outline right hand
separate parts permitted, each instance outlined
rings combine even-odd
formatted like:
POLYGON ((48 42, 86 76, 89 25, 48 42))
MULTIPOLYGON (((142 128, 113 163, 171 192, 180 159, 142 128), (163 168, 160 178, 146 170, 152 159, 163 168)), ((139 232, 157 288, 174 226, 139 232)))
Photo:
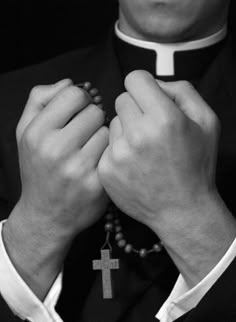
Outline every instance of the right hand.
POLYGON ((104 112, 91 102, 89 96, 81 89, 72 85, 71 80, 65 80, 50 86, 37 86, 31 92, 26 107, 17 127, 17 138, 22 188, 22 192, 19 204, 24 211, 23 216, 35 224, 38 229, 42 228, 57 237, 67 239, 71 238, 95 222, 104 211, 107 203, 107 197, 103 188, 98 179, 97 172, 97 165, 102 154, 108 144, 108 130, 104 125, 104 112))
POLYGON ((22 189, 21 197, 3 227, 3 238, 7 252, 17 271, 39 298, 43 300, 60 270, 71 243, 76 235, 94 223, 103 213, 107 205, 108 198, 98 179, 97 166, 100 158, 108 144, 109 139, 108 130, 104 125, 104 112, 91 102, 89 96, 81 89, 72 85, 71 80, 64 80, 50 86, 37 86, 31 92, 23 114, 18 124, 16 133, 17 139, 22 189))

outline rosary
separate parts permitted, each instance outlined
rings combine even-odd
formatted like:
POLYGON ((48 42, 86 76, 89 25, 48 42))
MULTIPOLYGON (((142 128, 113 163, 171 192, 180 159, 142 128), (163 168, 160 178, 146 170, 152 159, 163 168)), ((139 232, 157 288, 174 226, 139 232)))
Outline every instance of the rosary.
MULTIPOLYGON (((157 243, 153 244, 152 249, 140 248, 142 249, 137 249, 130 243, 126 240, 120 220, 119 215, 119 209, 115 205, 111 203, 106 212, 105 217, 105 221, 104 228, 106 235, 105 242, 101 248, 101 259, 97 260, 93 260, 93 270, 102 270, 102 277, 103 299, 112 299, 113 297, 111 270, 119 269, 119 259, 111 259, 112 247, 110 241, 112 233, 113 235, 118 247, 124 250, 125 254, 135 253, 141 258, 145 258, 148 254, 153 253, 159 253, 163 249, 163 245, 161 241, 157 243)), ((76 85, 84 90, 89 96, 92 102, 92 103, 96 104, 99 108, 103 109, 102 98, 96 88, 92 88, 92 84, 89 82, 84 82, 86 83, 76 85)), ((109 120, 106 120, 107 125, 109 120)))

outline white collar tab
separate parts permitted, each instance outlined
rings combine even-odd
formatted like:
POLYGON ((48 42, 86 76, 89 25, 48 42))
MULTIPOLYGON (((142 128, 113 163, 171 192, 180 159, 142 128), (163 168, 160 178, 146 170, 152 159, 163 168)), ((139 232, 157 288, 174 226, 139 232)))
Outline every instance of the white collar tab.
POLYGON ((207 37, 197 40, 187 42, 171 43, 166 43, 166 44, 147 41, 142 40, 131 37, 122 32, 119 28, 119 21, 117 21, 115 25, 115 35, 123 41, 127 43, 138 47, 152 50, 156 52, 156 75, 161 76, 171 76, 175 75, 174 57, 174 53, 180 51, 187 51, 200 49, 208 47, 218 43, 226 37, 227 33, 227 24, 221 29, 217 32, 207 37))

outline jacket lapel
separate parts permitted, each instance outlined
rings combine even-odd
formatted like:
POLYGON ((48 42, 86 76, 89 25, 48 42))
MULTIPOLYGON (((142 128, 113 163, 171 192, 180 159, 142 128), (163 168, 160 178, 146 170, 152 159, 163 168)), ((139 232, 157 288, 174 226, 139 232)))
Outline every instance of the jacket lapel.
POLYGON ((235 141, 236 133, 235 122, 236 118, 235 97, 234 86, 235 88, 235 75, 234 64, 232 54, 232 48, 231 39, 229 39, 227 44, 219 56, 213 63, 205 77, 203 79, 200 85, 199 90, 203 97, 214 111, 220 120, 221 130, 219 141, 217 166, 216 171, 216 184, 221 196, 233 214, 236 212, 236 205, 234 193, 232 186, 236 179, 236 170, 235 166, 236 162, 236 148, 235 141))
POLYGON ((123 321, 136 322, 143 321, 152 322, 155 315, 169 293, 177 276, 177 272, 168 256, 164 253, 156 256, 156 259, 151 263, 148 258, 143 264, 138 257, 136 260, 124 256, 120 258, 120 269, 113 272, 114 299, 110 300, 105 300, 102 298, 101 273, 96 273, 96 277, 85 304, 80 321, 83 322, 114 322, 123 321))

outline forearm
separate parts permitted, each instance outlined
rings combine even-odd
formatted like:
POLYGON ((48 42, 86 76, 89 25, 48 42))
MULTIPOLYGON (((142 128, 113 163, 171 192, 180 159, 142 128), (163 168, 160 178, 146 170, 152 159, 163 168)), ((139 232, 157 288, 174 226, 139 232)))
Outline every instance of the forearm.
POLYGON ((189 286, 191 288, 200 282, 216 265, 224 255, 232 243, 236 236, 236 222, 218 194, 214 194, 206 195, 199 199, 197 203, 186 209, 180 209, 176 208, 175 211, 166 212, 155 227, 154 230, 162 240, 168 252, 189 286), (179 213, 181 211, 181 217, 179 213))
POLYGON ((21 214, 22 210, 18 203, 5 224, 2 231, 4 244, 9 257, 17 271, 36 296, 42 301, 43 301, 48 292, 59 273, 62 267, 68 248, 69 243, 64 241, 60 242, 53 238, 53 231, 52 236, 48 236, 48 230, 44 229, 35 223, 23 222, 21 214))

